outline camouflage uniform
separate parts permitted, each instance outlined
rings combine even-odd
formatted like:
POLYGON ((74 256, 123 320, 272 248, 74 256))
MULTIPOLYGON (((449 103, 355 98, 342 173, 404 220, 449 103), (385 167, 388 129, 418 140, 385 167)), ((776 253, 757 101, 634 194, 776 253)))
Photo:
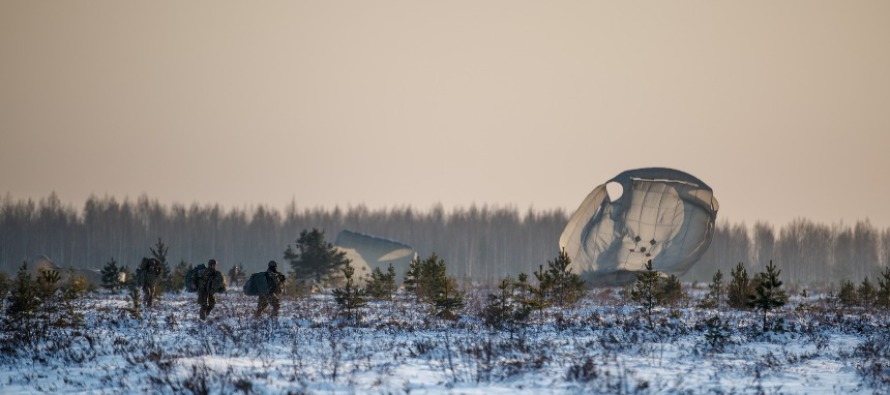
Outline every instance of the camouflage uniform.
POLYGON ((229 283, 230 284, 235 286, 239 286, 243 283, 245 275, 240 265, 238 266, 233 266, 228 273, 229 283))
POLYGON ((207 268, 196 276, 196 286, 198 297, 198 304, 201 306, 200 311, 200 317, 202 320, 207 317, 215 305, 215 293, 225 291, 225 280, 221 272, 216 269, 216 261, 211 258, 207 268))
POLYGON ((273 318, 278 316, 280 308, 280 295, 282 291, 282 285, 285 281, 286 277, 277 271, 277 263, 274 261, 270 261, 269 264, 268 269, 265 273, 266 280, 269 288, 269 293, 266 295, 259 295, 257 310, 254 317, 259 317, 269 304, 272 308, 271 315, 273 318))
POLYGON ((143 258, 143 259, 137 271, 137 283, 141 286, 144 297, 144 304, 147 308, 151 308, 156 294, 157 284, 161 276, 162 270, 160 262, 156 259, 143 258))

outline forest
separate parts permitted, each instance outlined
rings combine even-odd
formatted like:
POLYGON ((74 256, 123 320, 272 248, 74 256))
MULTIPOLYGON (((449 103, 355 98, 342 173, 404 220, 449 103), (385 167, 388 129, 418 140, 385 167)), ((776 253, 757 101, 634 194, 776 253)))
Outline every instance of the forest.
MULTIPOLYGON (((424 211, 410 206, 370 209, 363 205, 340 208, 302 208, 293 200, 283 211, 265 206, 225 209, 216 204, 164 205, 146 195, 134 199, 90 196, 81 210, 64 203, 54 193, 39 199, 13 199, 8 194, 0 200, 0 270, 12 274, 25 262, 43 254, 60 266, 99 270, 112 259, 132 269, 159 239, 169 247, 169 262, 202 263, 212 257, 218 259, 224 271, 235 265, 242 265, 248 272, 261 270, 270 259, 280 259, 302 230, 316 228, 324 231, 328 241, 333 241, 339 231, 346 229, 403 242, 412 246, 421 257, 435 253, 449 263, 449 274, 461 279, 492 284, 509 275, 532 272, 558 254, 558 240, 570 214, 562 210, 520 210, 514 207, 478 205, 446 211, 440 204, 424 211)), ((865 219, 852 224, 826 224, 800 218, 778 228, 767 222, 758 222, 750 226, 725 219, 718 220, 711 246, 702 258, 681 280, 689 282, 708 282, 719 268, 725 275, 740 262, 754 272, 762 271, 771 260, 782 270, 787 285, 798 287, 834 287, 846 280, 858 282, 868 277, 875 280, 882 268, 890 266, 890 229, 878 229, 865 219)))

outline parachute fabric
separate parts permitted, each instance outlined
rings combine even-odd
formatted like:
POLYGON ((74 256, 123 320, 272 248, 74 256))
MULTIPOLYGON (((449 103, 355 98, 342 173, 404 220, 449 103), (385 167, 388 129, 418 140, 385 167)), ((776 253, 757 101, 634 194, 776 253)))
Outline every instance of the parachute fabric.
POLYGON ((699 179, 682 171, 666 168, 644 168, 623 172, 606 183, 593 189, 570 219, 558 242, 573 261, 573 270, 597 281, 608 283, 620 283, 633 279, 633 273, 643 269, 647 261, 651 259, 655 270, 668 274, 682 275, 699 259, 709 246, 713 235, 717 211, 719 206, 711 188, 699 179), (611 191, 620 186, 621 194, 611 191))

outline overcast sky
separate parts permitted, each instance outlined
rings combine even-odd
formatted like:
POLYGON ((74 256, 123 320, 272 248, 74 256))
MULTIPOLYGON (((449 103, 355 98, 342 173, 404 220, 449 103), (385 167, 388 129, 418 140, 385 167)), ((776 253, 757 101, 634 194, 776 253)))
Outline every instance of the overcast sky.
POLYGON ((17 198, 57 196, 79 209, 90 194, 134 199, 143 193, 164 203, 219 203, 228 208, 263 204, 282 209, 293 199, 300 208, 365 205, 372 209, 408 205, 424 211, 439 201, 447 208, 477 204, 574 211, 590 190, 626 169, 661 165, 686 171, 709 183, 722 207, 718 217, 750 225, 761 219, 780 226, 799 216, 828 223, 869 218, 878 227, 890 225, 890 1, 603 2, 597 1, 163 1, 4 1, 0 1, 0 192, 17 198))

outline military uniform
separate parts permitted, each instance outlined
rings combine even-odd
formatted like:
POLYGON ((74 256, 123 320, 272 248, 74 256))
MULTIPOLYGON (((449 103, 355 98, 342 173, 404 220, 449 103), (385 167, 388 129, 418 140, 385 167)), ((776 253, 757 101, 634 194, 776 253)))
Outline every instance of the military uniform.
POLYGON ((277 271, 277 264, 274 260, 269 263, 268 269, 265 273, 265 277, 267 282, 269 291, 268 294, 259 296, 257 310, 254 317, 259 317, 267 306, 271 305, 272 309, 271 314, 272 317, 277 317, 280 309, 280 295, 282 291, 282 285, 285 281, 286 277, 277 271))
POLYGON ((139 285, 141 285, 144 297, 143 301, 146 308, 151 308, 156 294, 157 285, 162 273, 161 262, 153 258, 143 258, 143 259, 137 271, 137 281, 139 285))
POLYGON ((200 306, 200 317, 202 320, 206 318, 215 306, 215 293, 225 291, 225 280, 221 272, 216 269, 216 260, 211 260, 207 268, 197 275, 195 280, 196 282, 195 286, 198 294, 198 303, 200 306))

